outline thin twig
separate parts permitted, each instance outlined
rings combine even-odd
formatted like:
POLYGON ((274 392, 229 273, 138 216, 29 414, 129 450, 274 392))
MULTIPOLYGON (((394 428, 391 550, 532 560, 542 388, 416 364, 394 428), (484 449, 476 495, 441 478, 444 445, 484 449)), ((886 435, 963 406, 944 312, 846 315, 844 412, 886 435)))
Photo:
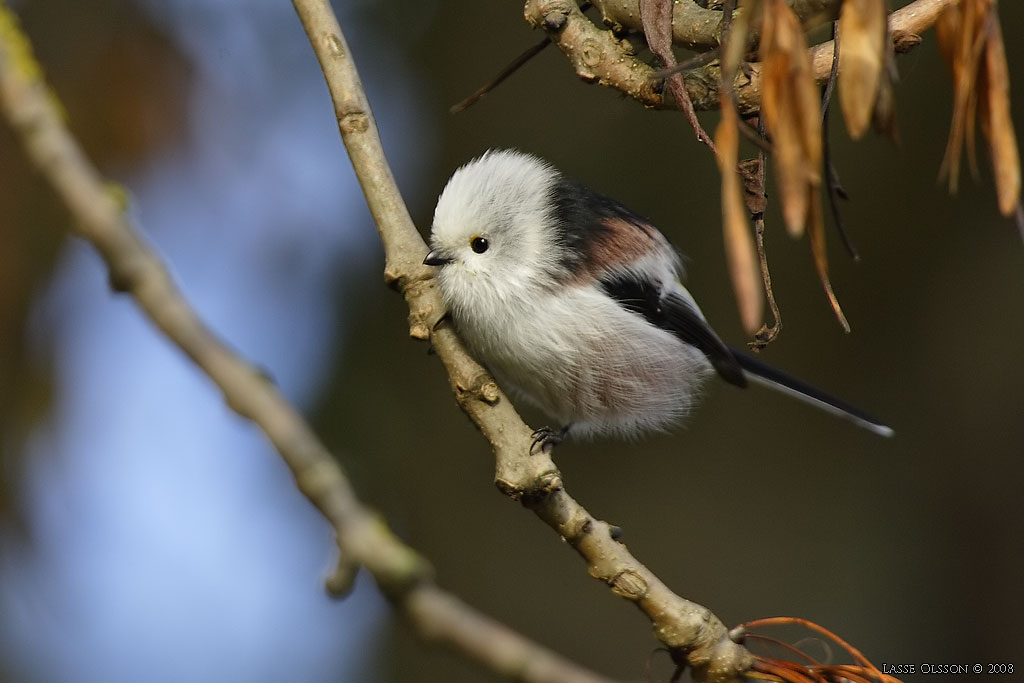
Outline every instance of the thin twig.
POLYGON ((770 141, 761 133, 750 125, 745 119, 741 119, 741 123, 738 129, 741 134, 749 141, 755 145, 761 153, 768 154, 772 153, 772 146, 770 141))
MULTIPOLYGON (((525 50, 518 56, 496 76, 490 81, 486 83, 468 97, 452 106, 449 110, 449 114, 457 114, 476 103, 505 80, 551 44, 550 38, 546 36, 540 42, 525 50)), ((584 2, 580 4, 580 11, 585 11, 591 7, 591 2, 584 2)))
POLYGON ((456 114, 461 112, 476 103, 534 57, 551 44, 550 40, 546 35, 542 40, 524 51, 492 79, 466 98, 455 104, 449 110, 449 114, 456 114))
POLYGON ((838 173, 833 161, 830 134, 830 116, 832 95, 837 81, 840 53, 839 22, 833 22, 831 30, 834 48, 829 79, 823 87, 821 104, 823 161, 826 188, 831 212, 836 229, 849 256, 856 262, 860 262, 860 255, 852 241, 841 215, 839 200, 847 200, 848 196, 841 184, 838 173))
POLYGON ((671 67, 663 68, 654 72, 652 77, 656 79, 665 79, 674 74, 681 73, 705 66, 717 60, 721 57, 721 48, 717 47, 706 52, 700 53, 686 60, 671 67))
MULTIPOLYGON (((748 345, 755 351, 761 351, 778 336, 782 328, 781 314, 775 298, 766 253, 764 238, 765 227, 764 212, 768 198, 765 190, 766 158, 763 150, 758 153, 756 173, 752 185, 759 194, 758 201, 750 207, 755 229, 756 243, 764 289, 773 321, 771 326, 764 324, 755 335, 754 341, 748 345)), ((766 136, 763 117, 758 117, 758 131, 761 137, 766 136)))
POLYGON ((838 28, 840 22, 836 21, 831 23, 831 35, 833 46, 830 71, 823 88, 821 109, 823 120, 827 116, 833 93, 837 82, 840 56, 840 44, 838 28))
POLYGON ((861 257, 855 246, 843 220, 839 206, 840 200, 847 200, 848 196, 842 185, 832 158, 832 146, 829 137, 829 126, 827 115, 823 123, 823 155, 825 175, 825 181, 831 212, 836 229, 847 252, 854 262, 859 262, 861 257))
POLYGON ((759 260, 766 296, 773 321, 771 327, 766 324, 755 334, 755 340, 750 344, 751 348, 758 351, 762 350, 777 338, 782 328, 781 314, 775 298, 772 286, 772 282, 767 260, 764 242, 765 223, 763 214, 754 220, 757 250, 759 255, 759 260))
MULTIPOLYGON (((229 407, 261 428, 292 472, 301 491, 334 527, 343 556, 333 582, 335 590, 347 588, 357 563, 369 570, 382 590, 421 635, 451 647, 500 674, 525 681, 599 683, 606 681, 527 639, 435 586, 428 563, 394 536, 384 523, 360 502, 341 467, 297 411, 261 372, 243 360, 202 322, 175 285, 162 262, 127 217, 121 205, 64 124, 63 117, 36 67, 27 41, 7 5, 0 0, 0 105, 32 161, 76 219, 70 230, 93 245, 106 262, 114 289, 131 295, 143 313, 220 388, 229 407)), ((313 9, 305 16, 318 17, 313 9)))

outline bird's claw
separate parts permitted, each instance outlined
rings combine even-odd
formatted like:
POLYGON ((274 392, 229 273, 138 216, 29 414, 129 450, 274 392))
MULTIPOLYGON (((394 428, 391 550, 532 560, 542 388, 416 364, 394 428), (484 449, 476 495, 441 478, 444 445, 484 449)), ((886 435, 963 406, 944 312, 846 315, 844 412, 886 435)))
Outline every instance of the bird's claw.
POLYGON ((539 445, 540 452, 548 453, 565 439, 569 429, 567 426, 557 429, 545 426, 537 429, 532 433, 533 439, 530 450, 531 455, 536 453, 539 445))

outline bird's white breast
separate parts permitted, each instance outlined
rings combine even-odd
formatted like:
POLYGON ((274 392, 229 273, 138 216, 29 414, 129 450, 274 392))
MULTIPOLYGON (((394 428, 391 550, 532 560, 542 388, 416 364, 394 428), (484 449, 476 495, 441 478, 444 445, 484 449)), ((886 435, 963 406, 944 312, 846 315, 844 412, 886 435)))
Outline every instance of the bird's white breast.
POLYGON ((555 420, 554 428, 571 424, 573 435, 612 433, 629 436, 640 430, 663 428, 690 410, 700 387, 712 370, 704 355, 668 332, 649 324, 643 317, 622 308, 596 285, 572 286, 560 283, 523 283, 521 287, 493 289, 483 282, 467 281, 456 272, 442 278, 441 285, 457 327, 474 354, 494 372, 503 384, 523 395, 555 420))

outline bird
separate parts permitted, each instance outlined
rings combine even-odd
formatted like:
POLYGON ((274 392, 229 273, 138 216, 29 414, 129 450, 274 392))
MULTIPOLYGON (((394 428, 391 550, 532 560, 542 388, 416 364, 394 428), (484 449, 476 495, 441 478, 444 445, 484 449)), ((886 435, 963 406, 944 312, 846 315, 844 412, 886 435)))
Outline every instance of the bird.
POLYGON ((630 438, 667 429, 691 413, 706 382, 714 375, 739 388, 756 382, 807 402, 881 436, 892 436, 893 429, 862 411, 721 341, 682 282, 683 270, 679 252, 651 222, 619 202, 572 179, 541 158, 513 149, 490 150, 457 169, 441 191, 434 213, 426 265, 433 266, 448 317, 471 352, 494 374, 501 386, 547 415, 556 424, 534 431, 534 445, 547 450, 571 435, 574 440, 603 436, 630 438))

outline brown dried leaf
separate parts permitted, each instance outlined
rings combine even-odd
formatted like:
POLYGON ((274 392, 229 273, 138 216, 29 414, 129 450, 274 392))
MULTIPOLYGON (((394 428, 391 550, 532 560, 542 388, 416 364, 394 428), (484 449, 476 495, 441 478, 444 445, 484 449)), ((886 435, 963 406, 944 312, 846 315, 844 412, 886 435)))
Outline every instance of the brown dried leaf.
POLYGON ((773 154, 784 219, 789 233, 794 236, 801 235, 807 222, 812 197, 821 183, 820 172, 822 158, 820 105, 800 21, 784 0, 766 0, 760 49, 763 62, 763 81, 762 112, 773 143, 773 154))
POLYGON ((1014 212, 1019 201, 1021 185, 1020 160, 1014 128, 1010 112, 1009 90, 1010 84, 1001 30, 997 16, 993 18, 987 41, 981 76, 979 80, 983 133, 989 142, 996 184, 999 207, 1002 214, 1008 217, 1014 212))
POLYGON ((872 119, 872 123, 875 129, 889 138, 894 143, 898 141, 895 119, 895 101, 893 84, 896 77, 895 53, 892 44, 887 41, 885 48, 885 61, 880 81, 872 119))
POLYGON ((733 629, 734 633, 738 631, 747 639, 778 645, 800 658, 801 662, 771 658, 755 654, 752 670, 768 674, 770 680, 794 683, 901 683, 898 679, 878 669, 857 649, 831 631, 811 621, 795 617, 775 617, 748 622, 733 629), (783 625, 788 626, 802 626, 837 645, 855 660, 857 664, 821 664, 808 654, 797 647, 764 635, 752 629, 783 625))
POLYGON ((952 73, 954 88, 954 101, 952 123, 940 175, 947 174, 950 192, 956 192, 962 148, 966 147, 972 171, 977 174, 974 131, 976 122, 980 121, 982 131, 989 144, 992 159, 1000 211, 1007 216, 1012 215, 1019 201, 1021 185, 1020 160, 1010 112, 1009 77, 995 0, 963 0, 942 13, 936 25, 936 31, 940 46, 952 73))
MULTIPOLYGON (((639 6, 640 14, 645 36, 652 53, 661 57, 664 63, 666 53, 671 54, 672 46, 672 11, 673 7, 672 0, 640 0, 639 6)), ((672 66, 667 62, 664 66, 672 66)))
POLYGON ((841 49, 839 75, 839 99, 850 136, 855 139, 862 137, 869 127, 882 80, 887 46, 886 37, 886 13, 885 0, 845 0, 841 5, 840 20, 841 49))
POLYGON ((958 102, 962 92, 959 83, 960 75, 959 58, 961 41, 963 37, 961 33, 961 16, 964 12, 962 4, 949 7, 939 15, 934 26, 938 45, 950 71, 953 80, 954 98, 953 114, 946 149, 940 171, 940 176, 948 174, 949 192, 956 192, 959 170, 959 159, 962 142, 963 118, 966 116, 958 102))
POLYGON ((943 56, 947 63, 947 67, 952 70, 959 45, 959 34, 960 18, 963 8, 960 4, 955 4, 948 7, 938 15, 934 27, 938 45, 943 56))
POLYGON ((767 207, 767 197, 764 184, 762 156, 744 160, 739 163, 739 169, 743 183, 745 204, 750 215, 755 218, 759 214, 763 214, 767 207))
POLYGON ((759 268, 742 193, 740 175, 738 170, 739 126, 738 116, 732 103, 723 97, 722 116, 715 135, 722 186, 723 236, 729 270, 744 330, 752 336, 761 326, 764 302, 759 268))
POLYGON ((936 33, 940 47, 946 59, 952 74, 954 86, 953 116, 945 154, 939 175, 947 175, 950 192, 956 192, 958 182, 961 153, 966 143, 972 170, 976 168, 974 141, 974 132, 978 99, 976 86, 981 59, 986 42, 985 38, 994 10, 994 0, 964 0, 958 4, 947 8, 940 16, 936 24, 936 33))
POLYGON ((840 324, 848 334, 851 328, 834 293, 829 277, 823 214, 821 204, 820 195, 816 191, 811 195, 809 222, 809 240, 815 266, 829 302, 840 324))

